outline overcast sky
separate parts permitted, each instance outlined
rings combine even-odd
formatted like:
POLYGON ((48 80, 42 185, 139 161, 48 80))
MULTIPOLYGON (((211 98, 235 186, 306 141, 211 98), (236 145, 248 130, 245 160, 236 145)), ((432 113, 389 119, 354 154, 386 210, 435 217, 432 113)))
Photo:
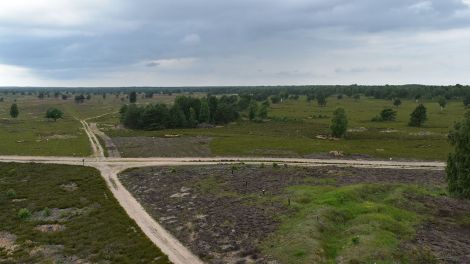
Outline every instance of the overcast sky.
POLYGON ((12 85, 25 86, 135 86, 236 85, 321 84, 404 84, 408 83, 443 84, 470 84, 470 0, 257 0, 13 0, 1 0, 0 5, 0 86, 12 85))

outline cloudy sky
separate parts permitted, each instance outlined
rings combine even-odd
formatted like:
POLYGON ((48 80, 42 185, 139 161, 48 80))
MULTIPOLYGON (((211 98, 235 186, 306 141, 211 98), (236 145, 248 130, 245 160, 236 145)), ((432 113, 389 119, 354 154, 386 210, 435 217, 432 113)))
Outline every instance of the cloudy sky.
POLYGON ((313 84, 403 84, 407 83, 440 84, 470 83, 470 0, 233 0, 10 0, 0 1, 0 86, 14 85, 23 86, 132 86, 239 85, 313 84))

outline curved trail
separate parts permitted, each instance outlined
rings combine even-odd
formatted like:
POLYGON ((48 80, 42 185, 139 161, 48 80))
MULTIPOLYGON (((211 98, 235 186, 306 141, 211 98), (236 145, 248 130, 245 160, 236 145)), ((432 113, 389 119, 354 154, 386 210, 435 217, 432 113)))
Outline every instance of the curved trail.
POLYGON ((87 135, 88 135, 93 153, 92 157, 82 158, 72 157, 28 156, 0 156, 0 162, 12 162, 27 163, 32 162, 53 164, 84 165, 93 167, 99 170, 102 176, 115 197, 126 212, 138 225, 151 241, 169 257, 170 261, 176 264, 202 264, 203 262, 151 217, 140 204, 121 183, 118 178, 118 173, 126 169, 135 167, 158 166, 203 165, 226 163, 263 163, 274 162, 300 166, 339 166, 371 168, 414 169, 437 170, 442 170, 446 167, 444 162, 418 162, 362 160, 324 159, 282 158, 242 157, 222 157, 200 158, 196 157, 180 158, 105 158, 103 149, 98 140, 95 134, 86 121, 79 120, 82 124, 87 135))

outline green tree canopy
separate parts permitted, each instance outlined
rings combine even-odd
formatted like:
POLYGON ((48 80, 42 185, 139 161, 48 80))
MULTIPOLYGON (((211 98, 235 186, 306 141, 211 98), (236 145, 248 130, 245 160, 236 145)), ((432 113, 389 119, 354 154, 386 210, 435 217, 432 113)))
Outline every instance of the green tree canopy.
POLYGON ((469 199, 470 197, 470 113, 466 115, 464 120, 455 124, 454 129, 449 135, 449 141, 455 149, 448 157, 446 171, 447 175, 448 187, 450 193, 456 196, 469 199))
POLYGON ((326 98, 326 96, 322 93, 320 93, 316 95, 317 102, 320 107, 322 107, 326 106, 327 103, 326 98))
POLYGON ((201 100, 201 107, 199 117, 199 122, 202 123, 209 123, 210 121, 210 112, 209 105, 206 99, 202 99, 204 100, 201 100))
POLYGON ((394 99, 393 104, 393 105, 397 107, 401 105, 402 104, 401 100, 397 98, 398 99, 394 99))
POLYGON ((439 97, 438 102, 439 105, 441 109, 441 112, 447 105, 447 101, 445 97, 439 97))
POLYGON ((254 120, 256 117, 258 110, 258 106, 257 102, 253 100, 253 101, 250 102, 248 114, 250 120, 254 120))
POLYGON ((410 115, 410 117, 409 126, 420 127, 427 119, 427 110, 422 103, 416 107, 416 108, 410 115))
POLYGON ((15 103, 11 105, 10 110, 10 116, 13 118, 17 118, 19 114, 19 110, 17 104, 15 103))
POLYGON ((345 110, 342 108, 338 108, 334 111, 333 116, 333 117, 330 128, 333 137, 340 138, 344 136, 346 134, 348 122, 345 110))
POLYGON ((134 91, 132 91, 129 96, 129 102, 131 103, 135 103, 137 100, 137 93, 134 91))
POLYGON ((54 119, 52 120, 57 121, 57 119, 63 118, 63 112, 60 110, 56 108, 49 108, 46 112, 45 118, 54 119))

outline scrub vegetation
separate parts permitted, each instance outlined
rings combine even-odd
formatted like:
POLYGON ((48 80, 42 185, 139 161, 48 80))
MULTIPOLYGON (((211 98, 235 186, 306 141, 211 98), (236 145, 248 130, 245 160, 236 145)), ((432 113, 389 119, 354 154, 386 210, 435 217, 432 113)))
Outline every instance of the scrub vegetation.
POLYGON ((326 167, 303 168, 277 164, 249 165, 227 165, 139 168, 126 171, 119 176, 123 183, 143 205, 149 213, 204 260, 210 263, 241 263, 245 262, 266 263, 277 261, 285 264, 296 263, 464 263, 470 251, 470 238, 468 234, 470 211, 470 201, 450 197, 447 192, 444 171, 376 169, 326 167))
POLYGON ((140 230, 135 223, 125 213, 106 186, 104 181, 95 169, 61 165, 17 164, 1 163, 0 168, 0 243, 0 263, 169 263, 167 258, 140 230))

